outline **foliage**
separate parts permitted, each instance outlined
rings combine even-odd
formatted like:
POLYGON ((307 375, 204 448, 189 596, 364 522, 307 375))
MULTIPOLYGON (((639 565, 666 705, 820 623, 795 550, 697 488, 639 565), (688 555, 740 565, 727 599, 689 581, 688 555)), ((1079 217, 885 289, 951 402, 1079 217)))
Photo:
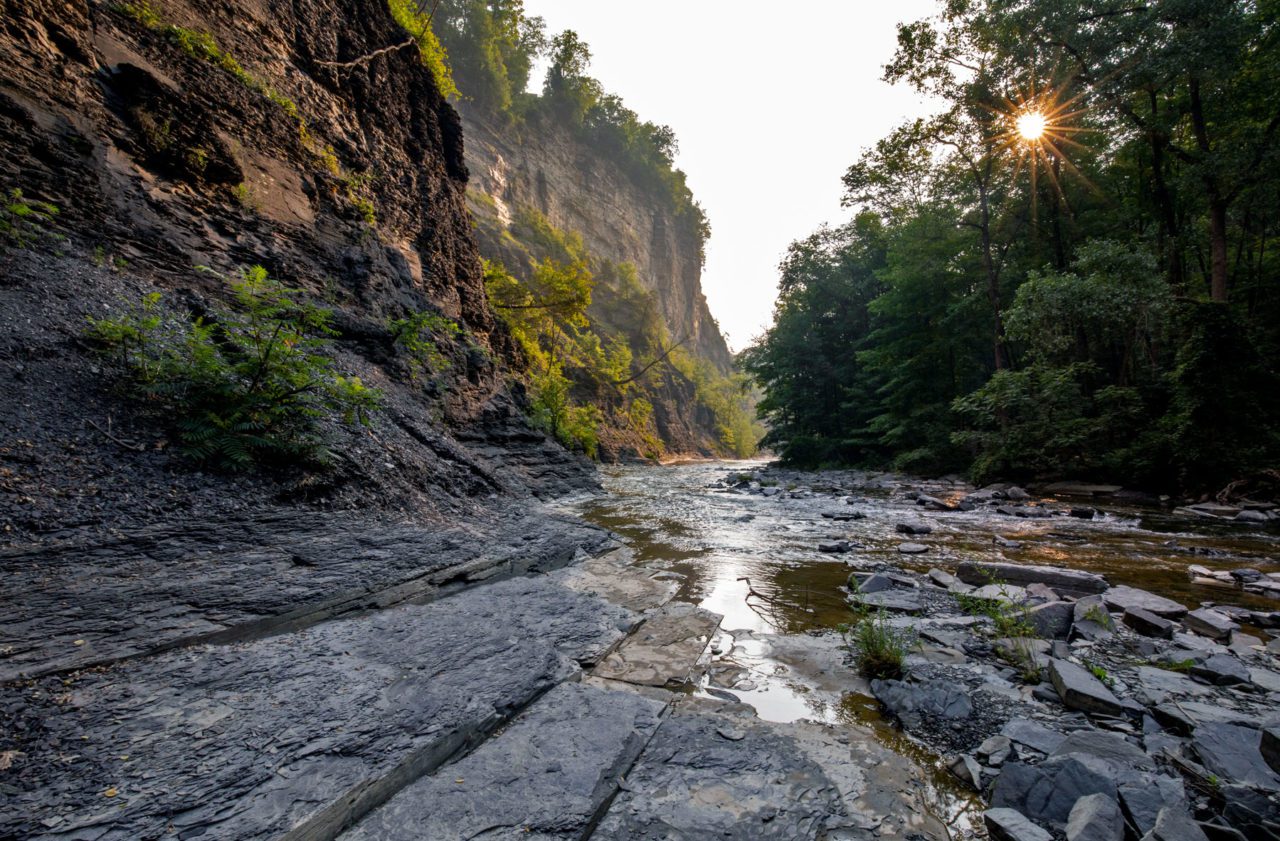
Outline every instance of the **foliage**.
POLYGON ((27 198, 20 188, 12 188, 6 195, 0 196, 0 249, 11 246, 19 248, 23 248, 40 239, 57 236, 49 230, 60 209, 52 203, 27 198))
POLYGON ((421 311, 406 318, 388 320, 388 327, 395 345, 406 354, 411 377, 416 381, 429 375, 443 373, 451 366, 440 347, 440 342, 456 339, 463 335, 463 328, 455 321, 437 313, 429 311, 421 311))
POLYGON ((764 392, 760 407, 783 458, 802 465, 840 463, 938 473, 967 469, 976 481, 1080 476, 1200 494, 1280 465, 1280 410, 1276 363, 1280 356, 1280 258, 1273 247, 1280 219, 1280 105, 1265 93, 1280 84, 1280 48, 1274 3, 1165 0, 1119 6, 1102 0, 968 0, 944 4, 936 17, 903 25, 884 78, 935 99, 939 113, 905 123, 865 151, 845 174, 846 203, 858 213, 853 223, 796 242, 783 263, 775 324, 742 358, 764 392), (1038 142, 1020 138, 1012 129, 1021 108, 1046 114, 1051 131, 1038 142))
POLYGON ((844 626, 840 628, 846 642, 854 651, 859 671, 864 677, 885 679, 902 677, 905 658, 917 644, 916 632, 911 628, 898 628, 891 625, 889 616, 883 609, 863 616, 852 627, 844 626))
POLYGON ((442 95, 447 98, 459 96, 459 92, 449 66, 447 52, 433 30, 431 15, 418 0, 387 0, 388 8, 393 18, 416 43, 422 63, 432 75, 442 95))
POLYGON ((171 422, 183 453, 197 462, 232 471, 246 470, 266 464, 325 463, 330 455, 319 430, 320 421, 331 418, 362 425, 380 400, 380 393, 365 386, 359 377, 339 374, 334 369, 328 341, 330 312, 300 300, 259 266, 244 269, 229 283, 235 308, 196 318, 180 317, 164 309, 159 292, 145 296, 139 304, 112 318, 90 319, 88 335, 107 351, 118 355, 130 377, 131 393, 148 408, 171 422))

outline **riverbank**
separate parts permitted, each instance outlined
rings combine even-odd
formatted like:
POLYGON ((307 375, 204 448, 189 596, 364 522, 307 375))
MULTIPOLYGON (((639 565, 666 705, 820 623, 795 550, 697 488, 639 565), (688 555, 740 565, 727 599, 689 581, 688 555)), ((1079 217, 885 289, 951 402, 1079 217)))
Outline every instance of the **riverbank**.
POLYGON ((588 519, 627 534, 646 565, 681 573, 681 596, 727 614, 702 694, 749 703, 765 720, 815 720, 878 740, 920 763, 953 830, 976 832, 978 823, 998 837, 1037 839, 1036 826, 1070 838, 1126 830, 1136 837, 1254 837, 1274 819, 1274 774, 1258 746, 1277 706, 1276 644, 1266 645, 1280 603, 1242 588, 1273 573, 1277 536, 1258 523, 1208 524, 1124 500, 1041 500, 1014 488, 978 492, 959 483, 928 483, 883 474, 790 472, 753 465, 692 466, 661 472, 609 471, 604 480, 612 495, 583 507, 588 519), (901 680, 868 683, 856 674, 856 651, 831 629, 869 609, 885 608, 884 621, 915 640, 901 680), (885 711, 912 736, 904 739, 877 718, 885 711), (1071 810, 1084 793, 1104 795, 1090 800, 1070 827, 1071 810), (1009 627, 1028 622, 1034 632, 1008 640, 1009 627), (1039 788, 1076 792, 1037 801, 1039 788), (1036 563, 1072 571, 1035 570, 1036 563), (981 812, 991 805, 1011 812, 981 812))

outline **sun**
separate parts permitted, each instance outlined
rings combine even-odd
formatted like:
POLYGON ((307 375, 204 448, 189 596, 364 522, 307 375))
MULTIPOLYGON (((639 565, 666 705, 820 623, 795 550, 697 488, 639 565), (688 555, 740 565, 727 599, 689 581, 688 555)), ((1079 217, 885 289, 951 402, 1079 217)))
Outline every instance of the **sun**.
POLYGON ((1020 114, 1015 121, 1017 132, 1022 139, 1028 142, 1037 142, 1043 137, 1048 126, 1048 121, 1043 113, 1032 110, 1020 114))

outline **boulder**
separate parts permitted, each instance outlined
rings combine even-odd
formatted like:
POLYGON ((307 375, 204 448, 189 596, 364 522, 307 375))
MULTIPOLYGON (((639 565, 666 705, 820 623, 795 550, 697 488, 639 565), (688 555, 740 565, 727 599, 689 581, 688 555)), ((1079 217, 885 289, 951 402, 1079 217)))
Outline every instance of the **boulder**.
POLYGON ((1037 637, 1052 639, 1068 639, 1073 623, 1073 605, 1069 603, 1060 601, 1053 601, 1030 608, 1026 615, 1027 620, 1035 630, 1037 637))
POLYGON ((959 757, 949 766, 950 772, 962 782, 969 786, 975 791, 981 792, 983 787, 982 774, 982 768, 973 756, 965 754, 959 757))
POLYGON ((1237 630, 1240 626, 1225 615, 1213 609, 1202 608, 1191 612, 1182 618, 1183 625, 1189 630, 1223 643, 1229 642, 1233 631, 1237 630))
POLYGON ((1073 518, 1088 520, 1093 520, 1097 513, 1096 509, 1085 507, 1071 507, 1068 512, 1069 516, 1073 518))
POLYGON ((1197 727, 1192 735, 1191 744, 1206 769, 1225 783, 1242 783, 1273 792, 1280 791, 1280 775, 1268 764, 1262 752, 1262 732, 1256 728, 1224 723, 1205 723, 1197 727))
POLYGON ((894 680, 872 680, 871 685, 872 693, 887 710, 901 721, 906 730, 918 729, 926 719, 940 718, 957 721, 969 718, 973 711, 969 696, 960 687, 940 681, 928 681, 917 684, 894 680))
POLYGON ((842 554, 851 552, 854 548, 853 544, 848 541, 835 541, 831 542, 821 543, 817 547, 819 552, 833 554, 842 554))
POLYGON ((932 526, 924 523, 913 523, 901 522, 896 524, 895 530, 899 533, 910 535, 926 535, 931 534, 933 530, 932 526))
POLYGON ((977 758, 990 767, 999 767, 1010 758, 1013 750, 1012 740, 1009 736, 998 734, 985 739, 976 752, 977 758))
POLYGON ((1066 737, 1063 733, 1032 720, 1023 718, 1014 718, 1005 723, 1001 730, 1001 734, 1007 736, 1014 742, 1044 754, 1052 754, 1066 737))
POLYGON ((1092 622, 1106 629, 1114 628, 1114 622, 1101 595, 1089 595, 1077 599, 1073 605, 1073 618, 1075 623, 1092 622))
POLYGON ((1125 822, 1118 803, 1115 799, 1101 793, 1097 793, 1084 796, 1077 800, 1070 812, 1066 827, 1066 834, 1068 841, 1123 841, 1125 832, 1125 822))
POLYGON ((1122 618, 1125 624, 1141 635, 1163 639, 1172 639, 1176 628, 1173 622, 1142 609, 1134 607, 1125 610, 1122 618))
POLYGON ((918 506, 922 506, 929 510, 942 511, 951 511, 956 510, 954 506, 942 500, 932 496, 921 494, 916 497, 915 501, 918 506))
POLYGON ((1143 837, 1142 841, 1209 841, 1204 832, 1188 813, 1184 811, 1178 806, 1162 808, 1152 829, 1143 837))
POLYGON ((928 571, 927 575, 931 582, 944 589, 949 588, 955 584, 960 583, 954 576, 940 569, 933 568, 928 571))
POLYGON ((1251 683, 1251 677, 1248 669, 1234 656, 1227 654, 1215 654, 1200 662, 1191 665, 1191 674, 1219 686, 1251 683))
POLYGON ((897 549, 899 553, 906 554, 922 554, 929 552, 929 547, 923 544, 911 542, 905 542, 898 545, 897 549))
POLYGON ((1236 514, 1233 519, 1238 522, 1265 523, 1269 522, 1270 518, 1264 511, 1244 510, 1236 514))
POLYGON ((1121 611, 1133 609, 1140 609, 1164 618, 1176 619, 1185 615, 1188 611, 1183 605, 1161 596, 1136 588, 1122 585, 1108 589, 1103 595, 1104 600, 1111 608, 1121 611))
POLYGON ((875 593, 891 589, 895 586, 893 580, 888 576, 882 573, 877 573, 869 577, 856 587, 860 594, 868 594, 875 593))
POLYGON ((1118 789, 1121 806, 1127 818, 1135 829, 1138 836, 1143 836, 1154 828, 1162 808, 1180 807, 1183 812, 1190 813, 1190 808, 1182 781, 1177 778, 1143 772, 1130 771, 1121 773, 1118 778, 1118 789))
POLYGON ((922 600, 918 591, 911 591, 899 589, 892 589, 873 593, 856 595, 851 598, 852 603, 865 607, 905 613, 919 613, 923 608, 922 600))
POLYGON ((1118 717, 1123 713, 1124 709, 1120 702, 1106 686, 1083 667, 1062 659, 1051 659, 1049 666, 1050 680, 1066 707, 1086 712, 1118 717))
POLYGON ((1154 768, 1154 762, 1145 752, 1118 733, 1100 730, 1087 729, 1068 733, 1051 755, 1062 755, 1074 753, 1089 755, 1107 761, 1118 769, 1130 769, 1149 770, 1154 768))
POLYGON ((1076 596, 1102 593, 1108 589, 1107 581, 1101 576, 1093 573, 1041 565, 1027 565, 997 562, 981 562, 965 561, 957 567, 957 577, 966 583, 976 586, 982 586, 997 581, 1024 586, 1033 583, 1043 583, 1060 593, 1076 596))
POLYGON ((1059 831, 1065 828, 1072 808, 1079 798, 1093 794, 1102 794, 1113 800, 1118 796, 1113 770, 1106 762, 1086 755, 1068 754, 1052 757, 1037 765, 1014 763, 1008 764, 996 780, 991 799, 991 806, 1013 808, 1035 821, 1048 825, 1059 831))
POLYGON ((1053 836, 1048 832, 1034 823, 1024 815, 1014 809, 1006 808, 993 808, 985 811, 983 815, 984 824, 992 841, 1053 841, 1053 836))

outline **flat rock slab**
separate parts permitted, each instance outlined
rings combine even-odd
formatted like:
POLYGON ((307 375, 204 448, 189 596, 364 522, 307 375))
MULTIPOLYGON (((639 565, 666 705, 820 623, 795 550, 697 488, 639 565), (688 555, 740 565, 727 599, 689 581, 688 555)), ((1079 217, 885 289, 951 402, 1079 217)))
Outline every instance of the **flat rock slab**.
POLYGON ((625 562, 631 553, 619 551, 556 571, 552 576, 569 588, 598 596, 606 601, 638 613, 658 608, 670 601, 680 587, 676 580, 654 578, 654 572, 625 562))
POLYGON ((541 841, 582 838, 596 816, 617 790, 618 782, 656 730, 664 704, 632 692, 611 691, 578 684, 563 684, 535 703, 508 728, 463 759, 413 783, 341 836, 341 841, 456 841, 497 835, 541 841))
POLYGON ((582 548, 593 554, 611 541, 605 530, 535 508, 532 513, 515 516, 480 511, 464 525, 371 523, 359 517, 292 513, 247 520, 148 528, 120 541, 48 546, 37 551, 0 553, 0 573, 6 582, 0 594, 0 682, 102 664, 197 642, 230 642, 304 626, 343 613, 426 598, 482 581, 556 568, 572 561, 582 548))
POLYGON ((1225 783, 1242 783, 1271 792, 1280 791, 1280 777, 1265 760, 1261 750, 1262 735, 1259 729, 1224 723, 1206 723, 1197 727, 1192 737, 1192 745, 1206 769, 1217 776, 1225 783))
POLYGON ((687 683, 691 680, 695 667, 721 620, 720 615, 687 603, 671 603, 655 612, 595 668, 594 674, 602 678, 652 686, 687 683))
POLYGON ((925 721, 941 718, 954 721, 964 720, 972 716, 973 708, 969 695, 962 688, 940 681, 915 683, 893 680, 873 680, 870 686, 876 699, 910 731, 918 729, 925 721))
POLYGON ((1145 611, 1167 619, 1178 619, 1188 612, 1186 607, 1175 601, 1144 590, 1123 585, 1108 589, 1103 595, 1103 599, 1111 608, 1121 611, 1136 609, 1145 611))
POLYGON ((25 754, 4 776, 18 791, 0 801, 0 837, 108 841, 201 836, 208 839, 275 839, 293 831, 299 837, 330 837, 411 779, 437 766, 469 742, 478 740, 545 691, 580 673, 578 663, 602 656, 632 619, 629 612, 540 578, 503 581, 422 606, 412 605, 252 642, 171 652, 78 676, 68 687, 56 678, 4 689, 0 709, 15 710, 38 724, 16 748, 25 754))
POLYGON ((710 715, 679 714, 664 721, 591 838, 595 841, 698 841, 711 838, 730 838, 740 841, 820 838, 829 818, 843 815, 840 790, 794 740, 757 721, 710 715))
POLYGON ((1184 625, 1190 630, 1225 644, 1231 640, 1232 632, 1239 629, 1240 625, 1218 611, 1206 608, 1190 611, 1182 620, 1184 625))
POLYGON ((898 589, 863 594, 859 593, 850 600, 865 607, 905 613, 918 613, 923 610, 923 602, 920 592, 898 589))
POLYGON ((1060 830, 1065 829, 1072 808, 1079 798, 1092 794, 1102 794, 1114 800, 1117 792, 1113 765, 1091 756, 1076 753, 1052 757, 1037 765, 1014 763, 1006 766, 996 781, 992 794, 991 803, 993 807, 1012 808, 1032 819, 1060 830))
POLYGON ((1051 754, 1058 748, 1066 737, 1065 734, 1032 720, 1015 718, 1010 720, 1003 726, 1001 733, 1007 736, 1014 742, 1045 754, 1051 754))
POLYGON ((1108 584, 1102 576, 1092 573, 1049 566, 1008 563, 964 561, 958 566, 956 574, 961 581, 974 586, 983 586, 997 581, 1023 586, 1035 583, 1042 583, 1058 591, 1078 596, 1102 593, 1108 589, 1108 584))

